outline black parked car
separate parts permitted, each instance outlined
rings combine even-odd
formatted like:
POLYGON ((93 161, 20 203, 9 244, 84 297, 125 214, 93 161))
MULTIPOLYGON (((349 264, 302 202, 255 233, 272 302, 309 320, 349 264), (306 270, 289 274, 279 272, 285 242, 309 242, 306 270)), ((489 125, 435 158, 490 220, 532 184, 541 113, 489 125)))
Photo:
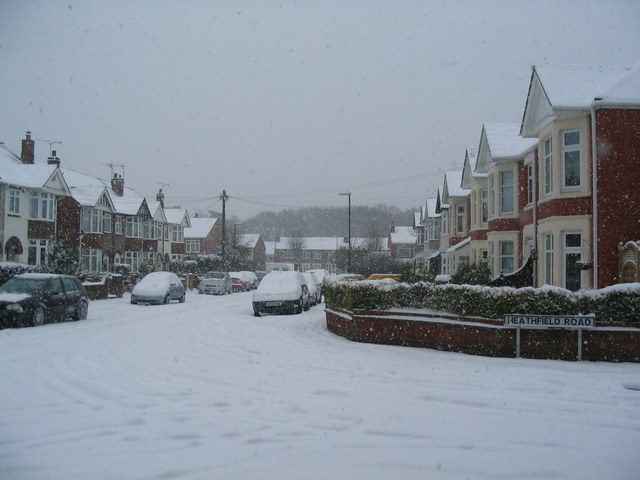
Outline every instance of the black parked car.
POLYGON ((38 326, 48 322, 58 322, 70 319, 78 320, 85 319, 88 313, 89 298, 83 285, 76 277, 64 275, 35 273, 25 273, 11 278, 0 287, 0 327, 38 326))

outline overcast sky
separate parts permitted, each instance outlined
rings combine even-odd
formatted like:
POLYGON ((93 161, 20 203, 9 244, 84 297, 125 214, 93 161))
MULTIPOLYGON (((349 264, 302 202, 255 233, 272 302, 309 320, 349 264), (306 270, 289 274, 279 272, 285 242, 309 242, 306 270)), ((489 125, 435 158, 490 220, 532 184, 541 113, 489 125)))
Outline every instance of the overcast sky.
MULTIPOLYGON (((565 1, 296 1, 110 1, 0 0, 0 140, 16 152, 27 129, 37 139, 52 140, 64 167, 106 179, 110 177, 109 163, 124 165, 125 184, 151 199, 163 187, 169 205, 221 210, 219 196, 224 188, 230 197, 227 213, 244 219, 263 210, 316 205, 345 206, 347 200, 336 193, 350 190, 353 205, 393 204, 403 209, 417 207, 442 185, 442 171, 462 168, 466 147, 477 148, 483 122, 521 122, 533 64, 631 65, 640 61, 640 4, 637 0, 565 1)), ((36 160, 45 161, 51 146, 45 142, 36 142, 36 160)))

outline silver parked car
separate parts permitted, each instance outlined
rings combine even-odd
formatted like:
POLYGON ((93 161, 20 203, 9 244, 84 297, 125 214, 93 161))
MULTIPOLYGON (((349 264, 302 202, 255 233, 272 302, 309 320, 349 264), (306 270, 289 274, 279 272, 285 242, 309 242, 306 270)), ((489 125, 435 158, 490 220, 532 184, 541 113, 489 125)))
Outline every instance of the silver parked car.
POLYGON ((203 277, 198 288, 198 293, 203 294, 216 294, 223 295, 232 293, 232 282, 229 273, 225 272, 208 272, 203 277))
POLYGON ((145 276, 133 289, 131 295, 131 303, 136 304, 140 303, 145 304, 159 304, 168 303, 172 300, 177 300, 182 304, 185 300, 185 290, 181 281, 176 274, 169 272, 152 272, 145 276))

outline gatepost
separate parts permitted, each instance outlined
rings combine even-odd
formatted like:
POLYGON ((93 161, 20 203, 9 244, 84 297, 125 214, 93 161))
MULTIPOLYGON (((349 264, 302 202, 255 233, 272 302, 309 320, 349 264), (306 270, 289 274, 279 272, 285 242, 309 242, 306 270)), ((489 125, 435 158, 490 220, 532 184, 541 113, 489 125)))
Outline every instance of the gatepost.
POLYGON ((533 315, 507 314, 504 318, 504 326, 512 326, 516 328, 516 358, 520 358, 520 328, 538 329, 559 328, 578 330, 578 360, 582 361, 582 329, 595 327, 595 314, 583 315, 533 315))

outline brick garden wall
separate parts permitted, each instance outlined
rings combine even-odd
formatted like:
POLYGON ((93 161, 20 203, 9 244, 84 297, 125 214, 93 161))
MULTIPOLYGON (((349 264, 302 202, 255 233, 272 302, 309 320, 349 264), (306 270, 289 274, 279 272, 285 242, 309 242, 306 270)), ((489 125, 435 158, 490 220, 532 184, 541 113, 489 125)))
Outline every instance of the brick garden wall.
MULTIPOLYGON (((516 357, 516 328, 503 326, 503 321, 396 310, 382 312, 356 310, 352 311, 326 309, 327 330, 350 340, 367 343, 417 347, 494 357, 516 357)), ((582 330, 582 360, 593 361, 640 362, 640 325, 622 325, 611 327, 600 327, 582 330)), ((566 329, 536 329, 522 328, 520 332, 520 354, 521 358, 568 360, 578 360, 578 331, 566 329)))

